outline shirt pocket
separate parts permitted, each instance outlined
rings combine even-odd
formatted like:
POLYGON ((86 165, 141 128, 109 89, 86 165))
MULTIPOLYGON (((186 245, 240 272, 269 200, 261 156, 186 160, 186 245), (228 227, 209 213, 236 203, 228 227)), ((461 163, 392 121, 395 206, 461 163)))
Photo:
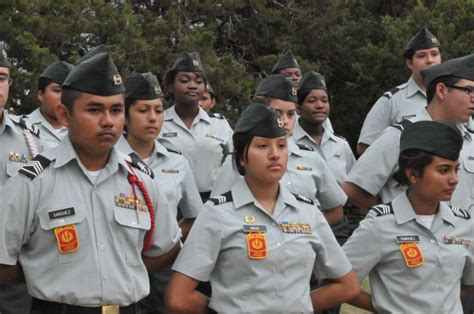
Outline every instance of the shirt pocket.
POLYGON ((51 247, 55 247, 57 251, 57 259, 59 263, 67 263, 82 260, 86 254, 88 248, 90 234, 88 226, 85 220, 85 211, 81 205, 73 205, 75 206, 60 207, 61 209, 55 208, 43 211, 38 213, 40 227, 50 239, 48 242, 51 247), (68 227, 64 233, 59 232, 66 227, 68 227), (57 214, 62 212, 68 214, 66 215, 57 214))
POLYGON ((114 218, 116 222, 121 230, 117 234, 118 240, 122 245, 125 250, 121 251, 125 254, 125 260, 127 264, 136 265, 141 263, 141 249, 142 249, 146 231, 150 230, 151 226, 151 219, 148 211, 138 211, 126 208, 114 207, 114 218))
POLYGON ((7 163, 7 168, 6 170, 8 177, 11 177, 17 173, 22 167, 26 165, 26 163, 25 163, 9 161, 7 163))

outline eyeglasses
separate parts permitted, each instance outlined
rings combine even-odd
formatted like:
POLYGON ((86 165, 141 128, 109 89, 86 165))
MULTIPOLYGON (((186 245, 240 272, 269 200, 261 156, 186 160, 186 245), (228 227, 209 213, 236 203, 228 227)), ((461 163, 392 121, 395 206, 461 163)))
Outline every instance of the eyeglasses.
POLYGON ((0 85, 3 85, 8 84, 8 86, 11 86, 12 82, 13 82, 11 78, 7 75, 0 75, 0 85))
POLYGON ((464 91, 467 95, 472 96, 474 96, 474 89, 473 87, 465 86, 447 85, 446 86, 451 88, 460 90, 464 91))

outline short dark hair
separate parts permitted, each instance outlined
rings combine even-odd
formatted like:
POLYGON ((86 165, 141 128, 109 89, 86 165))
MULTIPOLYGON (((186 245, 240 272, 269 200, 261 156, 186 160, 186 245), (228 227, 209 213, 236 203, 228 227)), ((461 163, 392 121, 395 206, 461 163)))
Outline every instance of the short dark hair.
POLYGON ((427 103, 430 104, 433 99, 436 92, 436 87, 438 83, 442 83, 445 85, 455 85, 460 79, 461 78, 450 76, 442 76, 435 79, 429 83, 426 87, 427 103))
POLYGON ((49 78, 44 77, 40 77, 38 80, 38 83, 37 90, 40 91, 44 92, 46 90, 47 86, 55 82, 49 78))
POLYGON ((406 174, 406 169, 411 169, 415 171, 420 177, 423 176, 424 170, 426 166, 430 164, 433 160, 433 155, 424 151, 417 149, 408 149, 399 154, 398 164, 399 168, 393 175, 392 178, 398 182, 400 186, 401 185, 409 186, 409 180, 406 174))
POLYGON ((233 135, 233 140, 234 150, 232 154, 232 159, 235 164, 240 175, 245 175, 245 168, 240 164, 240 160, 247 158, 249 146, 254 136, 250 134, 244 133, 238 133, 233 135))
POLYGON ((72 114, 75 101, 81 96, 81 92, 73 89, 67 88, 63 88, 61 96, 61 103, 67 108, 70 113, 72 114))

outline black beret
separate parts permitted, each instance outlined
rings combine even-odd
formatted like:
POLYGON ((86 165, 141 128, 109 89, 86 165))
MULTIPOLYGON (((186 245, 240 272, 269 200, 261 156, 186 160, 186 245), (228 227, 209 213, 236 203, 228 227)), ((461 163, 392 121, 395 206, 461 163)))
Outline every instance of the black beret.
POLYGON ((409 149, 415 149, 427 152, 427 153, 447 159, 452 160, 457 160, 459 157, 461 149, 463 145, 463 139, 461 133, 456 126, 450 123, 442 121, 419 121, 407 125, 401 135, 400 140, 400 153, 409 149))
POLYGON ((428 49, 436 47, 440 47, 439 41, 437 39, 426 27, 422 27, 410 40, 406 46, 404 54, 404 57, 408 57, 409 55, 413 53, 417 50, 428 49))
POLYGON ((282 100, 296 103, 298 99, 297 98, 297 89, 294 85, 291 79, 279 74, 273 74, 263 79, 257 87, 256 91, 254 96, 263 96, 270 97, 282 100))
POLYGON ((248 106, 241 114, 235 128, 234 135, 242 133, 257 136, 268 138, 277 138, 286 135, 286 131, 284 128, 283 123, 278 112, 269 106, 257 103, 253 103, 248 106))
POLYGON ((287 50, 283 55, 275 64, 272 69, 272 70, 271 74, 278 74, 280 70, 282 70, 288 68, 300 68, 297 61, 290 50, 287 50))
POLYGON ((125 98, 132 100, 150 100, 164 97, 157 78, 156 76, 149 72, 147 73, 136 73, 132 74, 126 78, 124 82, 125 88, 125 98))
POLYGON ((61 85, 65 82, 64 81, 73 68, 73 65, 70 64, 62 61, 56 61, 49 65, 42 73, 39 78, 45 78, 49 79, 55 83, 61 85))
POLYGON ((466 56, 458 58, 452 59, 443 63, 421 70, 421 74, 423 78, 425 86, 428 86, 430 82, 440 77, 456 77, 461 79, 474 80, 474 53, 466 56))
POLYGON ((7 53, 4 47, 0 47, 0 67, 12 68, 12 64, 8 57, 7 53))
POLYGON ((63 84, 63 88, 68 88, 83 92, 101 96, 109 96, 124 93, 125 91, 121 77, 112 59, 108 53, 101 52, 84 60, 75 66, 69 74, 63 84))
POLYGON ((170 71, 177 72, 181 71, 184 72, 204 72, 204 71, 200 57, 200 55, 196 52, 187 53, 189 52, 184 52, 179 55, 179 56, 174 63, 170 71))
POLYGON ((319 73, 314 71, 311 71, 304 74, 298 85, 298 103, 301 104, 305 101, 304 100, 310 91, 314 89, 321 89, 327 92, 327 88, 324 76, 319 73))

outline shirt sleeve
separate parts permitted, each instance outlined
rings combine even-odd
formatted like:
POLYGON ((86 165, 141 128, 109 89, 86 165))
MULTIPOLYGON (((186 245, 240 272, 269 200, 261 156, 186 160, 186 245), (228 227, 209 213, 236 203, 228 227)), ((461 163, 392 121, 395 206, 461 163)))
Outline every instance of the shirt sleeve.
POLYGON ((347 178, 347 174, 350 172, 356 161, 355 157, 347 141, 344 141, 344 154, 346 161, 346 168, 345 170, 346 176, 347 178))
POLYGON ((372 269, 381 259, 381 244, 377 235, 379 231, 376 224, 376 219, 370 211, 367 216, 360 224, 348 240, 343 246, 343 249, 346 255, 349 259, 360 282, 365 278, 372 269))
POLYGON ((179 242, 182 235, 176 219, 173 214, 173 210, 171 209, 170 204, 165 194, 160 191, 153 180, 150 179, 147 183, 147 188, 152 186, 152 189, 148 189, 148 192, 153 191, 154 195, 153 201, 154 199, 155 225, 151 245, 149 250, 144 253, 145 256, 153 257, 162 255, 168 252, 179 242))
POLYGON ((357 161, 350 172, 346 181, 355 184, 369 193, 374 196, 378 194, 389 180, 392 174, 398 165, 400 131, 393 127, 388 127, 382 134, 364 153, 357 161))
POLYGON ((174 271, 179 272, 200 281, 205 282, 210 280, 210 276, 215 266, 220 251, 222 239, 221 231, 218 225, 221 225, 219 211, 211 205, 205 204, 203 209, 198 216, 187 238, 185 243, 172 268, 174 271))
POLYGON ((322 176, 314 176, 316 181, 317 190, 316 197, 320 203, 322 210, 330 209, 345 204, 347 200, 347 196, 339 185, 336 180, 325 161, 321 158, 317 160, 317 168, 322 176))
POLYGON ((330 279, 339 278, 350 272, 352 268, 351 263, 344 253, 341 247, 338 243, 335 237, 323 215, 318 211, 316 211, 316 219, 317 219, 315 232, 319 238, 318 245, 315 246, 316 254, 316 260, 314 266, 313 273, 319 278, 328 278, 330 279))
POLYGON ((0 227, 0 264, 11 265, 15 265, 18 260, 18 256, 22 246, 29 241, 30 235, 35 227, 35 203, 39 194, 38 185, 32 184, 30 180, 22 175, 17 174, 6 182, 5 186, 0 191, 0 227))
POLYGON ((232 155, 228 155, 225 161, 219 169, 217 173, 216 177, 214 181, 211 193, 211 197, 219 195, 228 191, 233 187, 240 177, 240 175, 237 170, 233 163, 232 155))
POLYGON ((383 96, 378 99, 369 112, 366 117, 363 124, 360 134, 359 138, 358 143, 363 143, 369 145, 373 143, 383 130, 392 124, 390 119, 391 113, 390 98, 383 96))
POLYGON ((463 272, 462 279, 462 283, 466 285, 473 286, 474 286, 474 221, 470 220, 471 224, 471 236, 470 240, 471 242, 469 246, 469 251, 465 266, 463 272))
POLYGON ((179 202, 178 206, 180 210, 185 218, 195 218, 203 206, 203 204, 198 190, 196 185, 192 171, 187 160, 183 156, 183 167, 184 175, 182 183, 181 181, 182 197, 179 202))

